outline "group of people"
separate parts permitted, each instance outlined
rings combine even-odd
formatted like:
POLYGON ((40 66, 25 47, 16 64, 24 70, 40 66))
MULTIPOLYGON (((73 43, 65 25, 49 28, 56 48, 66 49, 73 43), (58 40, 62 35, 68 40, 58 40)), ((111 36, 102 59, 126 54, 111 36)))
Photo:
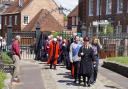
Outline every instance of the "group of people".
MULTIPOLYGON (((41 50, 43 50, 44 53, 41 53, 46 55, 42 57, 45 57, 47 60, 47 64, 51 65, 50 66, 50 69, 52 69, 52 68, 56 70, 57 69, 56 66, 57 64, 61 64, 61 63, 65 64, 67 69, 71 70, 71 74, 74 79, 74 83, 79 84, 81 84, 83 81, 85 86, 90 86, 90 84, 95 83, 97 78, 98 67, 99 61, 99 50, 102 49, 102 45, 101 45, 99 40, 98 37, 94 36, 91 41, 88 37, 84 37, 84 38, 78 36, 76 32, 75 34, 74 32, 73 37, 67 39, 63 39, 61 36, 57 36, 55 39, 52 34, 47 37, 44 37, 43 39, 43 43, 40 39, 37 45, 40 47, 35 47, 36 59, 38 59, 38 55, 41 54, 40 51, 41 50), (37 50, 38 48, 39 52, 37 50)), ((14 62, 15 60, 15 67, 16 65, 14 72, 13 81, 19 81, 19 71, 20 67, 19 65, 21 57, 20 56, 20 46, 19 44, 20 40, 20 36, 16 36, 14 41, 12 43, 12 55, 14 62)))
POLYGON ((56 65, 62 63, 64 63, 66 66, 66 68, 71 70, 71 73, 74 79, 74 83, 78 83, 81 84, 83 80, 85 86, 90 86, 90 84, 95 83, 97 78, 98 67, 99 61, 99 51, 102 47, 98 38, 95 35, 92 39, 92 41, 91 43, 88 37, 83 37, 85 38, 80 37, 75 33, 74 33, 72 38, 70 39, 64 39, 60 36, 58 36, 55 38, 53 38, 53 35, 48 36, 48 38, 45 42, 45 44, 43 48, 46 50, 48 57, 47 64, 50 64, 50 69, 52 69, 52 66, 56 71, 56 65))

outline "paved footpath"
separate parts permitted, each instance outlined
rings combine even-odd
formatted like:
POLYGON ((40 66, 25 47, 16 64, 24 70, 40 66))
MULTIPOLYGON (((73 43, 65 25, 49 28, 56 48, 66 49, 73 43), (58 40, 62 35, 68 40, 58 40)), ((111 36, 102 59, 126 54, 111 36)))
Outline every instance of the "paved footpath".
POLYGON ((45 89, 43 83, 42 79, 43 81, 41 74, 41 70, 38 65, 37 65, 33 63, 22 61, 21 64, 21 72, 20 76, 21 80, 21 83, 17 84, 12 84, 12 89, 45 89))
POLYGON ((39 66, 42 68, 42 76, 44 80, 44 84, 46 89, 126 89, 118 85, 104 77, 100 74, 98 75, 98 79, 96 84, 92 85, 90 88, 86 87, 83 87, 83 84, 80 86, 74 84, 73 81, 75 81, 71 78, 70 71, 68 70, 66 70, 64 66, 57 66, 57 70, 49 69, 49 65, 48 67, 47 64, 43 63, 43 64, 39 66))
POLYGON ((24 61, 22 62, 21 77, 21 83, 17 85, 13 85, 12 88, 13 89, 126 89, 118 85, 104 77, 100 74, 99 73, 97 83, 93 85, 89 88, 87 87, 83 87, 83 84, 80 86, 74 84, 73 81, 75 81, 71 78, 70 71, 65 68, 66 67, 61 65, 57 66, 57 70, 49 69, 49 67, 44 61, 43 63, 39 62, 27 61, 29 62, 24 61))

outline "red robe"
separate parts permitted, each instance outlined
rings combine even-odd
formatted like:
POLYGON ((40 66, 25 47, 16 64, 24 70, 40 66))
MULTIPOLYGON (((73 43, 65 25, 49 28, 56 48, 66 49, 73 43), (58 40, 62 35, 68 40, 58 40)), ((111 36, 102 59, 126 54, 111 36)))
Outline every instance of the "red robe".
POLYGON ((53 49, 54 45, 53 47, 53 41, 51 41, 49 45, 49 49, 48 52, 49 56, 48 59, 47 64, 50 64, 50 61, 53 59, 55 60, 53 62, 54 65, 58 64, 57 63, 57 59, 58 61, 60 46, 59 48, 59 43, 57 41, 56 46, 54 51, 53 49), (55 54, 54 58, 53 57, 53 52, 55 52, 55 54))

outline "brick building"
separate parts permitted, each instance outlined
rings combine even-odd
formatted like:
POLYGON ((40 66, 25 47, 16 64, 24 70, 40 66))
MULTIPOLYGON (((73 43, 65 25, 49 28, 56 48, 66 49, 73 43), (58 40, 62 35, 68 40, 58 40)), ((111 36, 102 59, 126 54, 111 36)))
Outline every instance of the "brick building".
MULTIPOLYGON (((125 33, 127 32, 128 34, 128 18, 127 20, 128 16, 128 0, 79 0, 79 15, 80 19, 79 21, 83 23, 85 23, 86 27, 88 28, 87 31, 92 31, 93 33, 97 32, 101 32, 105 26, 105 25, 109 23, 113 25, 115 30, 114 31, 114 32, 119 33, 123 32, 125 33), (102 29, 97 30, 98 26, 102 27, 100 28, 102 29), (89 30, 90 29, 92 30, 89 30)), ((78 31, 81 31, 79 28, 78 31)))
MULTIPOLYGON (((64 24, 63 21, 64 21, 63 18, 64 20, 64 15, 57 10, 55 11, 54 12, 53 9, 57 9, 58 7, 54 0, 15 0, 14 2, 10 4, 8 8, 1 14, 2 18, 2 31, 3 37, 7 31, 7 29, 8 25, 12 25, 12 30, 15 31, 24 31, 28 30, 30 31, 35 30, 35 27, 34 26, 36 26, 37 22, 37 20, 35 20, 33 21, 34 17, 35 18, 42 10, 43 9, 48 11, 44 14, 42 14, 42 18, 38 23, 41 23, 41 20, 43 21, 47 21, 48 22, 48 21, 43 19, 47 18, 46 17, 50 15, 50 19, 51 21, 56 20, 53 22, 56 22, 58 27, 57 28, 59 29, 54 29, 52 30, 56 30, 60 29, 61 30, 64 24), (27 26, 30 25, 30 23, 32 23, 33 22, 33 27, 27 26), (53 12, 49 14, 47 13, 51 12, 52 10, 53 12), (29 29, 25 29, 27 28, 29 27, 29 29)), ((51 28, 54 27, 51 23, 51 28)), ((44 29, 40 29, 43 31, 44 29)), ((46 30, 47 30, 47 28, 45 29, 46 30)), ((48 24, 50 23, 48 23, 46 23, 48 24)), ((43 24, 39 24, 41 25, 43 24)))
POLYGON ((72 12, 69 13, 68 18, 68 22, 67 27, 68 29, 73 31, 76 32, 78 28, 78 22, 79 24, 78 20, 79 21, 78 13, 78 9, 79 9, 77 5, 72 11, 72 12))

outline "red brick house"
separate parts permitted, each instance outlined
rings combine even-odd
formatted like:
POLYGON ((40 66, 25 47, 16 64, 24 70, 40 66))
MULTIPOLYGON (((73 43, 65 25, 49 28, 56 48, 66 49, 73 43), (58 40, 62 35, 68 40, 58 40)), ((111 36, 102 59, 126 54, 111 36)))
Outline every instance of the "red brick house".
MULTIPOLYGON (((128 16, 128 0, 79 0, 79 17, 81 22, 85 23, 87 28, 89 29, 91 26, 91 30, 95 32, 100 32, 100 31, 96 31, 98 24, 101 25, 101 28, 104 27, 105 22, 106 23, 110 23, 114 26, 115 30, 116 33, 120 33, 122 32, 126 33, 127 32, 128 34, 128 18, 127 20, 128 16)), ((79 28, 78 31, 81 31, 79 28)), ((102 31, 103 29, 100 30, 102 31)))
MULTIPOLYGON (((35 29, 34 25, 35 26, 36 26, 38 19, 34 19, 36 18, 37 18, 37 17, 41 11, 46 9, 47 11, 46 10, 45 14, 41 14, 40 19, 42 16, 42 21, 46 21, 47 23, 48 24, 50 24, 50 26, 48 25, 46 25, 45 30, 50 27, 53 28, 51 27, 56 28, 54 27, 57 26, 56 27, 57 28, 52 30, 57 30, 58 32, 58 29, 61 30, 64 24, 63 21, 64 23, 64 15, 57 10, 51 13, 48 12, 50 12, 54 9, 58 8, 58 7, 54 0, 51 1, 47 0, 14 0, 14 2, 10 4, 8 8, 1 14, 2 18, 1 17, 2 21, 2 35, 4 36, 6 32, 7 34, 7 29, 8 25, 12 25, 12 31, 34 31, 35 29), (55 23, 57 23, 57 25, 53 25, 53 24, 48 23, 48 21, 49 20, 55 23), (46 19, 46 18, 49 19, 47 20, 46 19), (32 26, 29 25, 32 24, 32 26), (34 24, 31 23, 33 22, 34 24)), ((45 23, 46 24, 45 22, 43 24, 42 24, 40 20, 39 19, 40 26, 41 26, 45 23)), ((43 29, 40 30, 43 31, 44 31, 44 27, 43 29)))
POLYGON ((77 5, 72 11, 73 12, 69 13, 68 18, 68 22, 67 27, 68 29, 73 31, 76 32, 78 28, 78 22, 79 24, 78 20, 79 21, 78 13, 78 9, 79 9, 77 5))

